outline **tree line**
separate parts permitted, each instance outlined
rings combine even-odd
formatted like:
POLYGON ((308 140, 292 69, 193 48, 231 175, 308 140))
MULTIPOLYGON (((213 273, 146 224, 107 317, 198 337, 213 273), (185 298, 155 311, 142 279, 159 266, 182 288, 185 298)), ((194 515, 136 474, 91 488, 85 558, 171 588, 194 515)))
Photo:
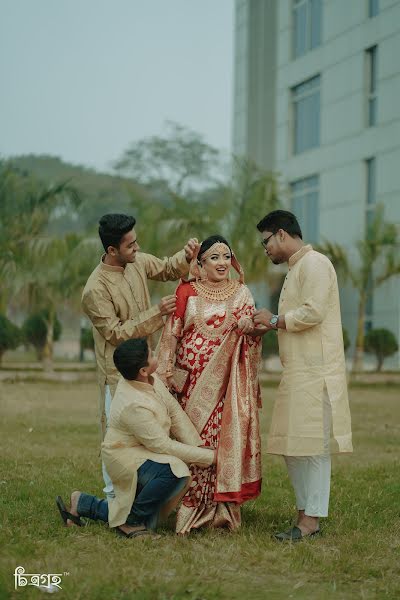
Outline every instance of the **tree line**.
MULTIPOLYGON (((80 295, 88 276, 97 263, 101 250, 96 230, 98 218, 105 212, 131 211, 137 219, 140 233, 140 245, 146 251, 159 256, 174 253, 191 236, 196 235, 200 239, 214 233, 221 233, 226 237, 245 268, 247 283, 266 281, 276 286, 276 277, 261 249, 254 225, 268 212, 285 205, 284 194, 276 174, 265 171, 249 160, 224 156, 206 143, 200 135, 174 123, 169 123, 165 136, 146 138, 132 145, 114 165, 116 180, 125 200, 116 202, 112 190, 89 197, 87 188, 76 185, 73 179, 56 183, 44 182, 12 161, 0 161, 0 279, 0 355, 22 342, 33 344, 32 332, 39 331, 40 344, 36 348, 46 367, 51 368, 54 341, 59 334, 57 311, 61 306, 67 306, 79 313, 80 295), (17 310, 27 316, 21 330, 6 317, 15 314, 17 310)), ((361 369, 364 350, 376 351, 379 369, 385 356, 397 351, 397 341, 390 332, 375 334, 375 339, 365 338, 364 323, 367 298, 384 282, 400 273, 397 231, 395 225, 385 222, 382 209, 377 209, 375 217, 366 229, 365 237, 357 242, 358 258, 352 263, 344 248, 327 240, 317 248, 328 255, 337 270, 340 283, 350 282, 359 296, 357 333, 353 369, 361 369)), ((275 351, 276 342, 272 335, 264 340, 265 354, 275 351)))

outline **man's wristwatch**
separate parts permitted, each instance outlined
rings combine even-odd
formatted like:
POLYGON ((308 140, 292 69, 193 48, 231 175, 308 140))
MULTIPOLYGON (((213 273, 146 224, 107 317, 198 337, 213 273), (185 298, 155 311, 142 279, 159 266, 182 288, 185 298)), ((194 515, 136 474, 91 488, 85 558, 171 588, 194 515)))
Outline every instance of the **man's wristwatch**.
POLYGON ((278 325, 279 315, 272 315, 272 316, 269 323, 270 323, 271 327, 273 327, 275 329, 279 328, 278 327, 278 325))

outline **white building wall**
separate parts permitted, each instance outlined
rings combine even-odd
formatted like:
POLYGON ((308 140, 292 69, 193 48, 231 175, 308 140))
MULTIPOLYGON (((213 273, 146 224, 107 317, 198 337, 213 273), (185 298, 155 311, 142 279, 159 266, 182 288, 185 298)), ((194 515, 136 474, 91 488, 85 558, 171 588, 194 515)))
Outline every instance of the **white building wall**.
MULTIPOLYGON (((327 239, 344 245, 352 257, 356 257, 355 242, 363 236, 365 231, 366 183, 366 160, 372 157, 376 158, 376 200, 384 204, 385 219, 400 225, 400 0, 380 0, 379 13, 376 17, 368 18, 368 0, 323 0, 321 45, 293 61, 291 48, 292 30, 292 0, 279 0, 276 13, 277 47, 276 65, 275 166, 286 185, 305 177, 319 174, 320 240, 327 239), (297 155, 292 154, 292 125, 291 88, 318 74, 321 78, 321 111, 320 146, 297 155), (367 127, 366 76, 366 49, 378 45, 377 84, 377 99, 378 113, 376 126, 367 127)), ((374 296, 373 327, 388 327, 400 339, 400 278, 396 277, 377 289, 374 296)), ((357 298, 355 292, 344 288, 341 293, 344 325, 354 340, 357 315, 357 298)), ((399 354, 395 360, 386 364, 400 367, 399 354)))

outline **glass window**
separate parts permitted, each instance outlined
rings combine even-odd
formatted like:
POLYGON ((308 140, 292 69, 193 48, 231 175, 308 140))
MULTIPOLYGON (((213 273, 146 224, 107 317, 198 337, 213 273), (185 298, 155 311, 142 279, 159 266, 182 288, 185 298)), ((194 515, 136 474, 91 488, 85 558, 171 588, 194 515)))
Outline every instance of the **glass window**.
POLYGON ((367 94, 367 126, 374 126, 377 121, 377 59, 378 57, 377 46, 373 46, 366 51, 366 58, 367 80, 366 84, 367 94))
POLYGON ((293 115, 293 152, 297 154, 320 145, 320 76, 317 76, 297 86, 292 89, 293 115))
POLYGON ((368 233, 368 229, 374 220, 376 208, 376 158, 371 158, 365 161, 366 167, 366 219, 367 235, 368 233))
POLYGON ((371 18, 377 16, 379 12, 379 0, 368 0, 368 16, 371 18))
POLYGON ((318 243, 319 239, 319 176, 311 176, 306 178, 296 181, 291 184, 291 191, 292 211, 296 216, 299 222, 302 232, 304 241, 311 243, 318 243))
POLYGON ((317 47, 321 44, 322 0, 293 0, 293 56, 296 58, 317 47))
MULTIPOLYGON (((376 184, 376 159, 373 157, 365 161, 366 167, 366 233, 367 237, 370 237, 372 233, 369 229, 375 217, 377 205, 376 184)), ((373 327, 373 313, 374 307, 372 281, 372 274, 370 274, 367 286, 367 292, 368 294, 365 309, 365 334, 373 327)))

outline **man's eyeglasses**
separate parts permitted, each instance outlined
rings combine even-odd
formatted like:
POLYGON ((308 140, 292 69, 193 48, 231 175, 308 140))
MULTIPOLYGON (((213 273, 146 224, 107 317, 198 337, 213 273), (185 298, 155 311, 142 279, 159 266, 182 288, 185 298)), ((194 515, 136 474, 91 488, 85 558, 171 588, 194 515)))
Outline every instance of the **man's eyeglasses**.
POLYGON ((266 238, 261 240, 261 244, 266 250, 269 240, 276 234, 274 233, 273 233, 266 238))

